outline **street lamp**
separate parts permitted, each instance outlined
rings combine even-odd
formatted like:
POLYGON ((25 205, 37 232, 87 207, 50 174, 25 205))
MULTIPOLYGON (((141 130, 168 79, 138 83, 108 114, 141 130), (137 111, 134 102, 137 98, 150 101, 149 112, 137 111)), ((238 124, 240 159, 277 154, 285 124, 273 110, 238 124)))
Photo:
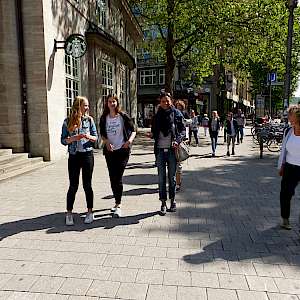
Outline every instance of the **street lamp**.
POLYGON ((284 116, 287 117, 287 109, 289 105, 290 90, 291 78, 291 64, 292 44, 293 31, 294 15, 294 10, 297 6, 298 2, 298 0, 288 0, 287 3, 287 8, 289 9, 288 30, 287 46, 286 67, 285 81, 284 100, 283 106, 284 112, 284 116))

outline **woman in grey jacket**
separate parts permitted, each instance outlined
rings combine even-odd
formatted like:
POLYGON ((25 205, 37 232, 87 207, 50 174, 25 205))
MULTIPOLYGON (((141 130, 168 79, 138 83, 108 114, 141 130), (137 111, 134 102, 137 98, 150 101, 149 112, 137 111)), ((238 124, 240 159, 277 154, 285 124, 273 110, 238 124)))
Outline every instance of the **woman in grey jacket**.
POLYGON ((281 212, 282 222, 281 227, 290 231, 291 227, 289 222, 290 212, 290 203, 293 196, 296 188, 300 180, 300 105, 289 107, 288 116, 291 126, 286 132, 283 142, 281 153, 278 161, 278 165, 279 175, 282 176, 281 185, 280 198, 281 212))

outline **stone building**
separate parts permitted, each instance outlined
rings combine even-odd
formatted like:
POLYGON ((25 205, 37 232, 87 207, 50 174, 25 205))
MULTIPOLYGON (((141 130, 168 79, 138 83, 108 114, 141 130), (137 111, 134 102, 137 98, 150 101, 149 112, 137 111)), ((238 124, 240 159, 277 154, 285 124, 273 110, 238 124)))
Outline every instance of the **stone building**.
POLYGON ((0 32, 1 36, 0 51, 0 101, 1 105, 0 116, 0 148, 11 148, 16 152, 29 152, 31 156, 43 156, 45 160, 57 160, 66 153, 66 148, 60 144, 60 136, 62 123, 68 112, 76 95, 80 94, 88 97, 90 104, 90 113, 98 123, 103 106, 103 98, 109 94, 115 94, 119 96, 123 107, 132 117, 136 119, 137 101, 136 46, 143 36, 139 24, 132 13, 126 0, 0 0, 0 32), (67 54, 61 47, 66 39, 73 34, 83 35, 88 49, 80 59, 67 54))

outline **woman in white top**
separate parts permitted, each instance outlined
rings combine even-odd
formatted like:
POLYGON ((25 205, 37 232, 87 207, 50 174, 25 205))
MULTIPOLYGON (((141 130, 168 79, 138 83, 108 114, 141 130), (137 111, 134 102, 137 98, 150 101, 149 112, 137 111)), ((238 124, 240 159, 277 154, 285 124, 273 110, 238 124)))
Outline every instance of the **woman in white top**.
POLYGON ((289 120, 291 124, 291 128, 287 129, 283 142, 282 148, 278 163, 279 175, 282 176, 280 198, 281 212, 282 222, 281 226, 282 228, 290 230, 291 228, 289 221, 290 213, 291 200, 295 192, 295 190, 300 180, 300 105, 296 105, 289 108, 288 115, 289 120))
POLYGON ((121 111, 118 98, 115 96, 108 95, 106 100, 104 110, 100 120, 100 132, 104 146, 103 150, 108 168, 112 191, 115 199, 115 205, 111 210, 113 214, 113 217, 121 217, 121 199, 123 191, 123 186, 122 179, 125 168, 129 159, 130 151, 130 147, 136 135, 134 125, 130 117, 125 113, 121 111))

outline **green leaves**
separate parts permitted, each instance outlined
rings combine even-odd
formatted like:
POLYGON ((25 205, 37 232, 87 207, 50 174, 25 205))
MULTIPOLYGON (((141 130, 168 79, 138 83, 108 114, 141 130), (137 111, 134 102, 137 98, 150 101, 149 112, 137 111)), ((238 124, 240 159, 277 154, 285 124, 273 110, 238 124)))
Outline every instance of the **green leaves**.
MULTIPOLYGON (((286 6, 286 0, 173 0, 133 0, 129 3, 139 6, 141 13, 140 20, 144 29, 155 28, 159 33, 155 39, 147 39, 142 46, 155 52, 167 61, 170 57, 188 62, 188 72, 197 74, 199 81, 213 73, 213 67, 222 61, 227 68, 238 71, 242 79, 250 76, 258 90, 260 85, 258 71, 260 67, 278 72, 279 80, 283 80, 285 71, 286 45, 288 21, 288 10, 286 6)), ((294 79, 298 74, 298 59, 300 55, 300 37, 299 12, 295 10, 294 40, 292 70, 294 79)))

